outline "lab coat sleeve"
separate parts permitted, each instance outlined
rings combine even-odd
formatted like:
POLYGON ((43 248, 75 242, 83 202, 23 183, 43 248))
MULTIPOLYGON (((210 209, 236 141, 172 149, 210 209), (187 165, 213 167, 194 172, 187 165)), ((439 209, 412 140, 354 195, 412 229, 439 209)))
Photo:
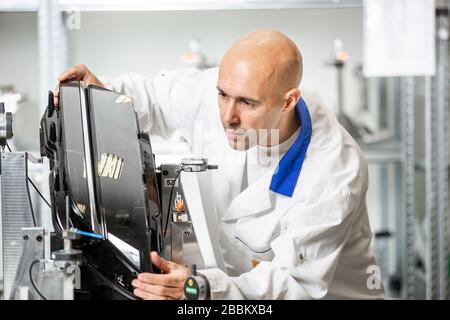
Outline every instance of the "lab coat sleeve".
POLYGON ((359 212, 356 203, 362 203, 355 194, 337 192, 324 200, 314 204, 298 204, 293 206, 285 216, 281 225, 283 231, 271 243, 271 247, 274 253, 273 261, 263 261, 250 271, 242 274, 237 277, 229 277, 219 269, 210 269, 200 270, 209 280, 213 299, 317 299, 325 297, 333 277, 340 254, 349 236, 352 224, 353 216, 359 212))
POLYGON ((189 142, 194 125, 197 120, 203 94, 202 90, 202 72, 195 69, 182 69, 173 71, 159 73, 156 77, 150 78, 134 73, 130 73, 115 77, 109 77, 101 76, 97 78, 104 84, 106 88, 123 94, 132 98, 134 107, 137 113, 140 126, 141 129, 164 138, 169 138, 176 132, 181 136, 185 137, 189 142))

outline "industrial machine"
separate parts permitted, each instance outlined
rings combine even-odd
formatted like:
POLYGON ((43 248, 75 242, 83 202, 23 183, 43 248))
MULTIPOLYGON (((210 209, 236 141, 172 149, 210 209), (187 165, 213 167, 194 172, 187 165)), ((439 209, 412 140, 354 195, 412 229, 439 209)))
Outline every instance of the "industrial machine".
POLYGON ((96 86, 86 86, 80 81, 72 81, 60 85, 59 104, 55 107, 53 103, 53 93, 49 92, 48 106, 42 118, 40 129, 41 157, 48 157, 50 169, 49 184, 53 231, 48 228, 37 226, 29 194, 27 168, 28 161, 43 163, 42 158, 35 158, 30 153, 6 151, 7 142, 12 136, 11 116, 0 109, 1 179, 1 205, 0 228, 2 232, 0 247, 3 258, 3 299, 135 299, 131 282, 140 272, 160 272, 151 264, 149 255, 151 251, 156 251, 166 258, 179 263, 204 265, 181 182, 178 178, 181 172, 199 172, 218 167, 209 165, 205 159, 197 158, 184 159, 180 164, 162 165, 156 168, 148 133, 140 131, 131 98, 96 86), (183 254, 183 247, 188 247, 191 262, 183 254))

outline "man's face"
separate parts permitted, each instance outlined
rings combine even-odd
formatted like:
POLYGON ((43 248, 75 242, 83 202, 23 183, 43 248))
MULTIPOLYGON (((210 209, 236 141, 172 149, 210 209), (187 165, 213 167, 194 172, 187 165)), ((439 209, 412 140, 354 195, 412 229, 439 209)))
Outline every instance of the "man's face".
POLYGON ((271 135, 273 129, 278 130, 281 118, 283 101, 281 92, 276 92, 274 84, 270 81, 272 74, 264 73, 263 69, 255 70, 255 67, 246 62, 241 61, 235 64, 229 63, 222 63, 219 72, 219 78, 217 86, 221 121, 227 136, 228 142, 233 149, 240 150, 246 150, 258 143, 266 146, 268 139, 272 139, 271 144, 274 144, 277 135, 271 135))

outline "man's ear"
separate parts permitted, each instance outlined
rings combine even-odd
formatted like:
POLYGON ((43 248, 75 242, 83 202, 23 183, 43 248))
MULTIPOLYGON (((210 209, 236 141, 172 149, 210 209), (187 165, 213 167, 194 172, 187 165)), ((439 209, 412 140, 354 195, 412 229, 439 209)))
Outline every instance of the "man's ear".
POLYGON ((297 88, 296 88, 289 90, 285 95, 285 100, 286 102, 284 107, 283 108, 283 112, 288 112, 295 108, 301 96, 301 93, 299 89, 297 88))

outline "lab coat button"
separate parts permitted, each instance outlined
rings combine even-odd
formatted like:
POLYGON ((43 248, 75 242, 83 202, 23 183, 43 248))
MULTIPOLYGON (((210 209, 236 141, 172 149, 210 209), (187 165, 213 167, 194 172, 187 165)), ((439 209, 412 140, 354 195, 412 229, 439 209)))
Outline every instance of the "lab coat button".
POLYGON ((305 259, 303 254, 300 254, 299 257, 301 265, 302 264, 304 263, 305 259))

